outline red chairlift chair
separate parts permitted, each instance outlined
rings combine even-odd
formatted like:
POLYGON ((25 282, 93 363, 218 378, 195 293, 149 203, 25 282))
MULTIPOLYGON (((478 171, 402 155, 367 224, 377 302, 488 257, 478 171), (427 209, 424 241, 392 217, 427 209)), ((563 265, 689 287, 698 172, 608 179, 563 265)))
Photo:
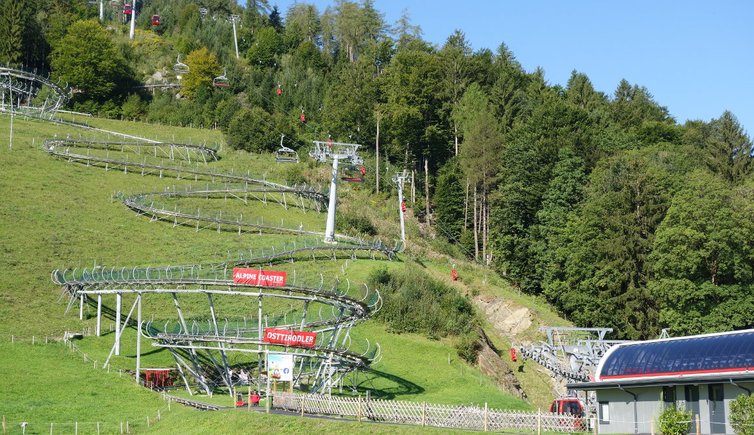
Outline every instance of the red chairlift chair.
POLYGON ((224 71, 223 75, 214 78, 213 81, 213 86, 222 88, 230 86, 229 85, 229 81, 227 77, 226 76, 226 71, 224 71))
POLYGON ((341 174, 341 180, 349 182, 364 182, 364 176, 366 171, 364 166, 348 165, 344 165, 341 174))
POLYGON ((125 4, 123 10, 123 14, 128 16, 132 15, 132 5, 130 4, 125 4))
POLYGON ((151 22, 153 26, 157 26, 160 25, 160 15, 153 15, 151 21, 151 22))

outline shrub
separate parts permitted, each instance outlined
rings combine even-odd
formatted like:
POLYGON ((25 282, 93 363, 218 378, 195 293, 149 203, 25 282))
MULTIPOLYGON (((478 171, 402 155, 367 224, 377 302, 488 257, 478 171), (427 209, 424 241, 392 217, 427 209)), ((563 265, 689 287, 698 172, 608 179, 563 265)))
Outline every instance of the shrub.
POLYGON ((378 288, 383 298, 384 304, 376 317, 387 325, 389 331, 397 333, 407 332, 423 334, 432 339, 452 335, 459 336, 470 333, 476 328, 477 323, 471 303, 454 289, 429 277, 421 268, 410 265, 404 271, 390 272, 379 270, 370 275, 370 287, 378 288))
POLYGON ((731 402, 730 409, 730 423, 736 434, 743 435, 754 435, 754 396, 748 395, 741 395, 731 402))
POLYGON ((476 363, 478 354, 482 347, 479 335, 475 332, 471 331, 461 336, 455 345, 456 350, 459 357, 472 364, 476 363))
POLYGON ((378 232, 376 228, 366 216, 349 213, 345 213, 342 217, 341 223, 348 229, 359 234, 371 236, 375 236, 378 232))
POLYGON ((688 433, 691 421, 692 415, 690 411, 680 410, 670 407, 665 409, 658 419, 660 432, 664 435, 684 435, 688 433))

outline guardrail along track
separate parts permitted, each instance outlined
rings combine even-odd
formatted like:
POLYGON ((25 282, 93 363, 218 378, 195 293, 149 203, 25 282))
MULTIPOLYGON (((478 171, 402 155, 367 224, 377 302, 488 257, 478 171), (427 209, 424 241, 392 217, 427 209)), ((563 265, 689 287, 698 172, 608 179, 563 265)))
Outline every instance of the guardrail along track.
POLYGON ((263 355, 270 353, 286 353, 296 358, 295 384, 308 383, 310 391, 323 391, 339 384, 347 374, 380 359, 380 346, 368 342, 358 350, 350 335, 351 327, 374 313, 382 304, 379 294, 365 287, 351 286, 350 281, 334 279, 327 287, 323 275, 305 276, 293 272, 292 281, 280 286, 255 285, 233 282, 233 267, 256 267, 263 274, 262 265, 321 259, 393 258, 400 246, 390 248, 380 241, 340 235, 336 236, 337 244, 324 244, 324 233, 285 223, 246 216, 177 208, 176 200, 202 201, 227 200, 278 204, 283 215, 291 208, 319 211, 327 207, 327 196, 309 186, 288 186, 243 174, 225 173, 207 170, 205 165, 220 158, 216 150, 207 146, 157 142, 149 140, 103 141, 63 138, 44 141, 44 150, 53 157, 88 166, 205 184, 161 191, 118 196, 127 207, 154 220, 178 225, 246 233, 294 234, 301 238, 281 248, 263 251, 220 262, 158 267, 97 267, 89 269, 66 269, 53 271, 52 279, 69 296, 68 311, 79 301, 82 313, 84 303, 96 304, 99 322, 103 298, 115 297, 114 309, 105 307, 105 313, 116 320, 115 342, 111 354, 118 354, 123 327, 135 323, 143 337, 151 339, 154 346, 168 349, 174 356, 179 373, 188 389, 190 376, 198 387, 209 393, 218 385, 232 391, 238 383, 256 383, 261 387, 268 377, 263 355), (271 327, 283 330, 315 334, 316 341, 307 345, 276 344, 265 341, 264 330, 271 327), (142 321, 142 305, 175 307, 175 316, 170 319, 142 321), (252 328, 244 316, 244 328, 239 327, 238 310, 251 314, 252 328), (286 308, 283 322, 270 312, 286 308), (123 301, 124 297, 133 303, 127 316, 123 301), (235 318, 236 328, 227 327, 235 318))

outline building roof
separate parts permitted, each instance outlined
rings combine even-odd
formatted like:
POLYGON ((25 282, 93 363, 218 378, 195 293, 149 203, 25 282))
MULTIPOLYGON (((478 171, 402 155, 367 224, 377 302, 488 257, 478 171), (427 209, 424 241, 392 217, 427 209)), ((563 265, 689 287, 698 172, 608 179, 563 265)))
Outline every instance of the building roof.
POLYGON ((568 387, 583 389, 603 388, 618 385, 643 385, 696 382, 700 383, 724 380, 733 382, 754 379, 754 330, 744 330, 731 332, 618 344, 609 349, 602 358, 596 370, 595 381, 587 384, 572 384, 568 387))

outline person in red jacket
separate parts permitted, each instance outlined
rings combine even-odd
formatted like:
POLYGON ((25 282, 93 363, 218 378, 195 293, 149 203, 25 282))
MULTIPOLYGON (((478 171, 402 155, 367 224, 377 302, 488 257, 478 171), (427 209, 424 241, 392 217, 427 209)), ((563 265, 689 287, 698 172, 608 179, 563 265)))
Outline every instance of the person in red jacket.
POLYGON ((254 390, 251 395, 250 397, 250 401, 253 406, 259 406, 260 398, 260 396, 256 390, 254 390))

